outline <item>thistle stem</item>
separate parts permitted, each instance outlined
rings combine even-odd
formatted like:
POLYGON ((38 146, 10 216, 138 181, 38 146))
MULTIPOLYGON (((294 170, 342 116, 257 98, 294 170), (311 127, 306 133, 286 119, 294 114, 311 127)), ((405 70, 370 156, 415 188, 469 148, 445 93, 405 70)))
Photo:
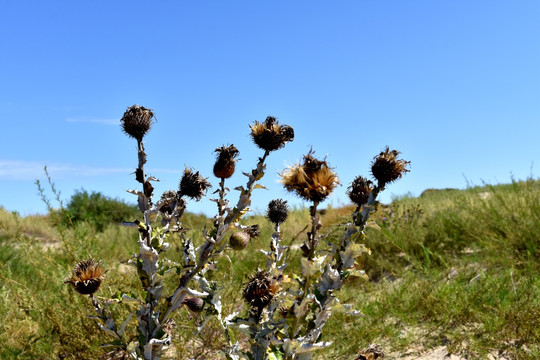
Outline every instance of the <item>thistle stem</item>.
POLYGON ((219 218, 221 219, 224 213, 224 199, 226 191, 225 188, 225 178, 221 178, 220 185, 218 204, 218 210, 219 218))
POLYGON ((317 232, 321 225, 320 224, 319 218, 317 214, 317 207, 319 203, 315 200, 310 208, 311 224, 311 231, 308 235, 309 248, 308 259, 311 260, 313 259, 318 241, 317 232))

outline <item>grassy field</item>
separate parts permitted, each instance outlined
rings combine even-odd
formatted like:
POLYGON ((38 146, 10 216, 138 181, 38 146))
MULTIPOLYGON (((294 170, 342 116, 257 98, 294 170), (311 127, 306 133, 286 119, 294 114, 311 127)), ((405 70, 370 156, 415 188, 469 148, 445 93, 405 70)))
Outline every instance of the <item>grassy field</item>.
MULTIPOLYGON (((373 343, 380 343, 389 358, 398 358, 403 354, 444 346, 451 352, 471 359, 485 359, 489 354, 512 359, 539 359, 540 353, 540 182, 534 179, 503 185, 477 187, 464 190, 430 190, 417 198, 402 198, 378 210, 373 216, 381 230, 367 229, 366 245, 373 251, 361 259, 370 280, 350 279, 337 297, 362 312, 362 316, 336 314, 327 322, 322 340, 335 342, 330 348, 317 354, 317 359, 354 359, 359 350, 373 343)), ((111 298, 125 293, 140 296, 139 279, 131 269, 121 263, 138 251, 136 230, 111 224, 100 233, 88 223, 65 228, 54 215, 22 217, 0 209, 0 359, 105 359, 111 350, 99 346, 109 340, 88 316, 93 313, 89 299, 78 294, 64 283, 76 261, 92 257, 100 260, 108 271, 98 297, 111 298)), ((241 290, 249 275, 266 260, 258 249, 267 249, 273 225, 261 215, 246 218, 245 223, 261 225, 261 235, 242 251, 228 253, 230 257, 221 260, 214 275, 227 284, 223 309, 226 314, 242 308, 241 290)), ((219 351, 225 344, 218 322, 210 320, 196 336, 197 317, 183 308, 176 314, 175 345, 169 354, 172 359, 220 359, 219 351)), ((306 234, 309 217, 307 209, 295 209, 283 226, 285 243, 300 244, 306 234)), ((345 207, 325 210, 321 220, 329 242, 337 242, 352 209, 345 207)), ((183 222, 197 245, 203 241, 199 231, 204 225, 211 226, 212 221, 202 216, 186 214, 183 222)), ((120 320, 137 307, 112 306, 111 310, 120 320)), ((299 266, 299 251, 289 253, 291 267, 299 266)), ((179 255, 174 247, 168 254, 172 258, 179 255)))

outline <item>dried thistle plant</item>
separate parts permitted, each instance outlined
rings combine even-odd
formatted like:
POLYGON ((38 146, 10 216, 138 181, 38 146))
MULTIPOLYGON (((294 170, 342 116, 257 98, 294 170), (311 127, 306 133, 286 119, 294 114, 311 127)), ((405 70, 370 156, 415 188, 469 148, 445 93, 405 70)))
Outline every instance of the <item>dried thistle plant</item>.
POLYGON ((259 236, 259 225, 241 225, 240 220, 250 211, 252 191, 262 187, 259 182, 266 172, 265 161, 270 153, 282 148, 295 137, 291 126, 280 124, 275 117, 268 116, 264 122, 255 121, 250 127, 250 136, 263 153, 252 170, 243 174, 247 177, 246 185, 233 188, 240 192, 234 207, 229 203, 230 190, 224 184, 234 174, 240 151, 233 145, 217 147, 213 173, 220 181, 216 199, 217 209, 212 229, 201 229, 203 242, 197 247, 182 226, 182 217, 190 201, 200 201, 212 186, 209 180, 193 169, 185 167, 177 189, 165 191, 156 203, 153 199, 155 178, 145 173, 147 157, 142 141, 155 119, 154 111, 136 104, 126 110, 121 120, 123 131, 137 141, 138 163, 134 179, 141 184, 141 190, 128 190, 137 197, 144 221, 125 222, 138 229, 139 252, 126 262, 136 268, 144 297, 135 299, 126 294, 114 299, 100 299, 94 296, 103 281, 105 272, 95 260, 80 261, 75 267, 69 282, 79 293, 90 296, 99 327, 114 338, 114 344, 134 359, 159 360, 172 342, 173 314, 183 306, 204 324, 211 316, 215 316, 223 327, 228 346, 224 353, 228 360, 247 358, 252 360, 283 359, 310 360, 314 351, 330 346, 331 342, 320 342, 322 330, 330 315, 338 308, 350 312, 350 307, 340 304, 337 293, 348 277, 362 275, 355 260, 369 251, 362 243, 370 215, 376 208, 378 195, 387 185, 402 177, 408 170, 409 162, 398 158, 399 152, 386 147, 371 163, 371 172, 377 183, 360 176, 356 177, 347 189, 348 196, 357 206, 338 243, 321 250, 319 245, 326 235, 320 234, 321 224, 318 208, 340 184, 338 175, 325 159, 317 159, 311 150, 301 162, 286 169, 280 174, 284 188, 309 203, 311 227, 301 247, 302 255, 299 274, 289 272, 284 253, 292 249, 282 245, 283 235, 281 227, 287 220, 289 211, 287 201, 279 198, 268 203, 266 217, 275 225, 268 251, 261 250, 267 258, 265 268, 257 270, 243 286, 242 296, 247 306, 247 317, 239 317, 239 311, 224 317, 221 294, 228 285, 215 276, 209 276, 218 266, 218 259, 231 249, 240 251, 246 248, 252 238, 259 236), (118 327, 108 307, 120 303, 137 304, 138 310, 130 315, 118 327), (248 346, 242 346, 230 336, 233 329, 248 332, 250 340, 248 346), (177 241, 182 260, 174 262, 167 258, 171 240, 177 241), (133 315, 137 318, 137 336, 125 340, 124 333, 133 315), (165 276, 171 276, 172 281, 164 282, 165 276))

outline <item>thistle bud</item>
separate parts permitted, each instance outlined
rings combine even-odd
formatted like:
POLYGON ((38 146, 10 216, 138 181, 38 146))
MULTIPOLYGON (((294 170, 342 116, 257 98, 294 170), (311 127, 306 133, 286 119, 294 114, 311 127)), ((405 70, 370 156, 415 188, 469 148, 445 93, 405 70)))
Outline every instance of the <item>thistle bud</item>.
POLYGON ((103 279, 104 279, 105 271, 100 266, 100 262, 96 263, 94 259, 79 261, 74 267, 71 278, 65 282, 71 284, 78 293, 85 295, 93 295, 99 288, 103 279))
POLYGON ((359 206, 367 203, 371 192, 373 188, 373 184, 372 181, 368 180, 361 176, 357 176, 353 181, 349 187, 348 186, 347 194, 352 202, 359 206))
POLYGON ((232 234, 229 239, 229 243, 231 247, 235 250, 242 250, 246 248, 249 242, 250 238, 250 237, 246 232, 242 231, 239 231, 232 234))
POLYGON ((203 310, 204 304, 204 300, 198 297, 186 297, 183 302, 183 304, 187 306, 189 310, 190 310, 195 313, 199 313, 203 310))
POLYGON ((248 229, 241 231, 236 232, 231 235, 229 239, 229 243, 231 247, 235 250, 242 250, 246 248, 249 243, 251 239, 259 236, 259 229, 258 225, 252 225, 248 229))
POLYGON ((251 132, 251 136, 256 145, 266 151, 273 151, 284 147, 287 142, 293 141, 294 137, 294 132, 293 128, 287 125, 281 125, 277 122, 276 117, 268 116, 264 123, 255 121, 253 125, 250 125, 251 132))
POLYGON ((373 176, 378 182, 378 187, 383 188, 387 184, 392 182, 402 177, 404 173, 409 171, 407 168, 411 162, 403 160, 397 158, 400 153, 399 151, 395 150, 390 151, 388 146, 385 150, 375 157, 371 165, 371 171, 373 176))
POLYGON ((225 147, 216 148, 215 152, 218 154, 216 162, 213 169, 214 175, 219 178, 230 178, 233 174, 235 170, 235 164, 237 160, 235 159, 239 154, 239 150, 233 145, 225 147))
POLYGON ((268 205, 267 214, 268 219, 275 224, 280 224, 286 221, 288 214, 288 210, 287 201, 280 199, 276 199, 271 201, 268 205))
POLYGON ((203 197, 205 193, 211 186, 207 179, 200 176, 199 172, 193 172, 193 170, 186 168, 181 179, 179 188, 180 196, 187 196, 198 201, 203 197))
POLYGON ((139 105, 133 105, 126 110, 121 119, 123 131, 128 135, 140 141, 150 129, 152 122, 155 117, 152 110, 139 105))

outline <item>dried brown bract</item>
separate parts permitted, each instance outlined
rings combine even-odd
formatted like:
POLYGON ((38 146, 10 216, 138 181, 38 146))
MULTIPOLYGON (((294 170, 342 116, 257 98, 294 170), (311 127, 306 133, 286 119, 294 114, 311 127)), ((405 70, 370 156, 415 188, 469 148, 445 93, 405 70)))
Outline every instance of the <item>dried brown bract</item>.
POLYGON ((205 193, 211 186, 207 179, 201 176, 198 171, 194 173, 192 169, 186 168, 181 179, 179 188, 180 196, 187 196, 198 201, 203 197, 205 193))
POLYGON ((372 174, 377 181, 380 188, 384 188, 385 185, 394 181, 402 177, 404 173, 409 171, 407 168, 411 162, 396 158, 401 153, 396 150, 389 150, 388 145, 384 151, 374 158, 371 165, 371 170, 372 174))
POLYGON ((325 160, 322 161, 315 158, 311 150, 304 158, 303 164, 298 164, 288 168, 281 173, 282 182, 287 190, 294 193, 308 201, 319 202, 323 201, 340 183, 337 175, 329 166, 325 160))
POLYGON ((250 126, 252 139, 261 149, 268 151, 273 151, 281 148, 288 142, 294 141, 294 129, 288 125, 280 125, 274 116, 268 116, 263 123, 256 121, 250 126))
POLYGON ((271 201, 268 205, 267 214, 266 214, 268 219, 275 224, 280 224, 286 221, 288 214, 288 208, 287 201, 280 199, 276 199, 271 201))
POLYGON ((71 278, 65 282, 71 284, 78 293, 85 295, 92 295, 98 290, 104 278, 105 272, 100 266, 100 262, 96 263, 94 259, 79 261, 75 266, 71 278))
POLYGON ((143 140, 142 139, 149 130, 155 117, 155 116, 152 110, 139 105, 133 105, 126 110, 121 119, 123 131, 128 135, 140 141, 143 140))
POLYGON ((228 146, 223 146, 219 148, 216 148, 215 152, 218 154, 216 162, 213 169, 214 175, 219 178, 230 178, 234 174, 235 168, 236 158, 239 154, 238 149, 233 145, 228 146))
POLYGON ((366 204, 368 202, 369 196, 373 189, 373 181, 368 180, 361 176, 357 176, 353 181, 349 187, 348 186, 347 194, 352 202, 359 206, 366 204))

